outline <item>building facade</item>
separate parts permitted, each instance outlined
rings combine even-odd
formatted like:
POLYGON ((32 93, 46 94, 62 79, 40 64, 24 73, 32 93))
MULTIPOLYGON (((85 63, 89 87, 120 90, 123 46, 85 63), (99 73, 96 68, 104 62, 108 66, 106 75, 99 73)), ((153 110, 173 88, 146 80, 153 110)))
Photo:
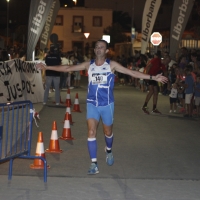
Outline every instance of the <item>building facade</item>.
POLYGON ((72 51, 75 46, 84 54, 90 49, 94 47, 95 40, 102 39, 104 29, 107 27, 112 25, 112 9, 95 9, 79 7, 75 7, 71 8, 60 8, 52 32, 58 35, 58 42, 61 46, 62 52, 72 51))

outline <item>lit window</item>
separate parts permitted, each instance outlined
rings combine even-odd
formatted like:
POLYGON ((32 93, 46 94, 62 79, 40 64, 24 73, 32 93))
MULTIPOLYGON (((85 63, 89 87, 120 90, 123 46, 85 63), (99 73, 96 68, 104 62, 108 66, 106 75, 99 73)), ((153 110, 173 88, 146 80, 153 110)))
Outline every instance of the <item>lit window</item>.
POLYGON ((83 16, 74 16, 73 19, 73 32, 83 32, 83 16))

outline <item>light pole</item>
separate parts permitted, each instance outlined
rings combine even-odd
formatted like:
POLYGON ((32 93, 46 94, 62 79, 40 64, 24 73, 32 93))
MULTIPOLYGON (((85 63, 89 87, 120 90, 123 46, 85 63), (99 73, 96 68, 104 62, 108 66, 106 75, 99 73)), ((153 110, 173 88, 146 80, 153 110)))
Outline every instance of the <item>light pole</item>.
POLYGON ((135 28, 133 27, 134 25, 134 0, 133 0, 132 5, 132 11, 131 26, 131 45, 132 57, 134 54, 134 46, 135 32, 135 28))
POLYGON ((7 35, 6 40, 7 42, 6 43, 8 47, 8 36, 9 22, 9 1, 11 0, 6 0, 7 2, 7 35))

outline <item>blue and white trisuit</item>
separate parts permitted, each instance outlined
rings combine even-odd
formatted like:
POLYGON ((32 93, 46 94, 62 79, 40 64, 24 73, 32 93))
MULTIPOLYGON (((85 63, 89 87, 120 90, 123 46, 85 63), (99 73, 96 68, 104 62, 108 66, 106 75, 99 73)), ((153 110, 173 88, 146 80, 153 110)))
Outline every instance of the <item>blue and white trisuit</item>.
MULTIPOLYGON (((114 106, 114 97, 113 93, 114 85, 115 75, 111 70, 110 63, 110 59, 106 59, 103 65, 99 66, 95 65, 95 60, 91 60, 90 65, 88 71, 88 84, 87 105, 87 119, 95 119, 98 121, 102 119, 103 124, 109 126, 113 124, 114 106)), ((94 163, 97 159, 96 158, 97 147, 96 138, 88 138, 88 147, 91 159, 94 163)), ((106 136, 105 137, 106 145, 108 150, 112 148, 113 137, 113 133, 110 137, 106 136)))

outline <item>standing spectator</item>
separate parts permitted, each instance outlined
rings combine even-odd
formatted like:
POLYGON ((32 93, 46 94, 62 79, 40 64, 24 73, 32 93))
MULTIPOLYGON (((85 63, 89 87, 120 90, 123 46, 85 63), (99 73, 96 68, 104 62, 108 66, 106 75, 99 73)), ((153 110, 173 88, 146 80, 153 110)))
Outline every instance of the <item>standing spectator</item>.
MULTIPOLYGON (((65 88, 66 88, 66 84, 67 78, 68 73, 66 72, 61 72, 60 75, 60 89, 65 88)), ((69 65, 69 60, 67 59, 65 54, 64 53, 61 57, 61 61, 62 59, 61 64, 64 65, 69 65)))
POLYGON ((195 91, 195 102, 197 117, 199 117, 200 115, 200 107, 199 109, 200 105, 200 76, 199 74, 196 78, 195 88, 194 93, 195 91))
POLYGON ((175 69, 176 77, 176 82, 178 89, 178 97, 179 107, 181 107, 180 110, 181 113, 185 113, 186 109, 185 108, 185 94, 184 90, 185 90, 183 86, 185 82, 185 73, 184 75, 183 70, 178 67, 175 69))
MULTIPOLYGON (((80 87, 80 83, 81 77, 80 71, 75 71, 74 74, 74 88, 79 88, 80 87)), ((77 59, 76 64, 80 64, 81 62, 80 63, 77 59)))
MULTIPOLYGON (((128 62, 127 68, 131 70, 133 70, 133 62, 128 62)), ((129 76, 128 77, 128 85, 132 85, 133 81, 133 77, 129 76)))
POLYGON ((162 71, 160 70, 165 71, 164 66, 161 66, 161 53, 159 50, 154 56, 154 58, 149 61, 145 69, 145 73, 150 75, 150 80, 147 83, 149 91, 147 95, 143 106, 142 109, 145 114, 149 114, 149 112, 147 106, 148 103, 152 96, 153 96, 153 103, 152 114, 162 114, 158 111, 157 107, 158 95, 158 82, 154 81, 151 77, 154 76, 158 75, 162 71), (160 68, 162 67, 163 69, 160 68))
POLYGON ((183 55, 180 59, 179 66, 183 71, 188 64, 187 58, 184 56, 183 55))
POLYGON ((19 52, 19 59, 23 61, 26 61, 26 54, 24 49, 21 49, 19 52))
MULTIPOLYGON (((68 88, 70 88, 72 86, 74 89, 74 77, 75 75, 73 71, 70 71, 68 74, 68 88), (70 83, 69 81, 70 79, 70 83)), ((69 56, 69 63, 70 61, 69 65, 76 65, 77 63, 76 58, 75 60, 74 54, 73 54, 69 56)))
MULTIPOLYGON (((163 76, 169 77, 169 63, 171 62, 171 58, 166 52, 163 60, 162 61, 163 66, 164 64, 165 71, 163 71, 161 72, 165 75, 163 76)), ((164 83, 166 84, 160 84, 160 90, 159 92, 164 95, 168 95, 168 89, 167 91, 168 85, 168 83, 164 83)))
MULTIPOLYGON (((146 92, 145 91, 144 79, 140 79, 139 82, 140 88, 142 92, 146 92)), ((142 66, 139 70, 139 72, 143 73, 144 71, 144 66, 142 66)))
POLYGON ((185 72, 185 84, 183 85, 185 89, 185 97, 186 111, 186 115, 185 113, 184 117, 192 117, 192 113, 191 102, 193 97, 194 87, 194 79, 191 74, 191 69, 188 67, 186 67, 185 72))
POLYGON ((178 63, 180 63, 183 56, 184 57, 185 57, 187 64, 189 63, 190 59, 188 49, 185 47, 183 47, 179 50, 181 50, 181 55, 179 56, 178 63))
POLYGON ((192 53, 191 56, 191 62, 188 64, 192 65, 193 69, 193 71, 196 75, 199 74, 200 76, 200 63, 197 53, 192 53))
MULTIPOLYGON (((59 88, 60 80, 60 72, 54 71, 46 71, 46 77, 45 88, 43 104, 45 105, 47 101, 49 93, 49 90, 51 86, 52 82, 53 82, 55 89, 55 99, 56 105, 59 105, 60 101, 60 92, 59 88)), ((58 52, 55 52, 54 47, 51 47, 50 50, 49 54, 45 57, 45 63, 50 66, 56 66, 61 64, 61 59, 58 52)))
MULTIPOLYGON (((44 51, 40 49, 39 51, 38 49, 38 53, 37 58, 39 61, 44 62, 45 58, 47 54, 48 53, 44 51)), ((44 90, 45 88, 45 84, 46 78, 45 71, 42 71, 41 73, 43 85, 44 90)), ((50 91, 49 89, 49 93, 52 93, 50 91)))
POLYGON ((177 85, 175 82, 173 85, 172 83, 171 93, 169 94, 170 102, 170 111, 168 112, 172 113, 172 112, 176 113, 177 109, 177 104, 176 106, 177 100, 177 93, 178 95, 177 85))

